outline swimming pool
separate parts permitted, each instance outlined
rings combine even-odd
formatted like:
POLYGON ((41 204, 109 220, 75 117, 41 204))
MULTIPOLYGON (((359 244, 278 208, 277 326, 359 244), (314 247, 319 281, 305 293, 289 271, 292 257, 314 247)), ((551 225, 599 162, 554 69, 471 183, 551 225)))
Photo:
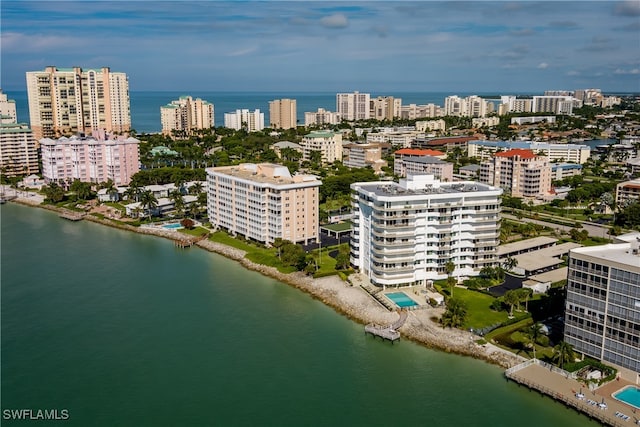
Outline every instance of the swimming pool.
POLYGON ((640 388, 632 385, 628 385, 622 389, 612 395, 616 399, 634 407, 640 410, 640 388))
POLYGON ((384 294, 399 307, 402 308, 418 306, 419 304, 409 297, 403 292, 397 292, 393 293, 384 294))
POLYGON ((166 224, 162 225, 162 228, 173 230, 175 230, 185 228, 179 223, 173 223, 169 224, 166 224))

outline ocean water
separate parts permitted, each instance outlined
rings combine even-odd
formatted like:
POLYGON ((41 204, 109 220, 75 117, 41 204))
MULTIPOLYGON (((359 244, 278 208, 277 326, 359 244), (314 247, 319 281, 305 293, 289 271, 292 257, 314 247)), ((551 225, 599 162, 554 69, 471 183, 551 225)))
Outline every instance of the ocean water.
MULTIPOLYGON (((72 222, 61 219, 53 212, 8 203, 1 206, 1 409, 67 410, 70 419, 40 425, 99 426, 472 426, 596 426, 589 419, 539 394, 505 380, 501 369, 479 361, 428 349, 405 340, 393 345, 364 335, 363 328, 300 291, 242 268, 239 264, 197 248, 177 250, 171 241, 117 230, 84 221, 72 222)), ((2 419, 2 426, 33 424, 2 419)))

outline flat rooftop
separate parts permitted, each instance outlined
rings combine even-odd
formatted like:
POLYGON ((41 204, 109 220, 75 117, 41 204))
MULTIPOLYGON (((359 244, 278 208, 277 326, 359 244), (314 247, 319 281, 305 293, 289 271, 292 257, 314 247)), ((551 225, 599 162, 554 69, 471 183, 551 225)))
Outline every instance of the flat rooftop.
POLYGON ((629 266, 634 271, 640 273, 640 255, 631 253, 631 243, 618 243, 616 244, 608 244, 599 246, 583 247, 572 250, 572 253, 583 254, 602 259, 613 263, 617 263, 629 266))
MULTIPOLYGON (((437 180, 433 181, 424 181, 423 185, 415 185, 411 180, 413 176, 409 175, 407 180, 400 180, 407 183, 404 186, 399 183, 388 182, 356 183, 356 185, 366 191, 371 192, 378 196, 396 196, 400 197, 404 196, 425 195, 441 195, 463 193, 470 193, 484 191, 502 191, 498 188, 485 184, 471 181, 451 182, 444 183, 437 180)), ((416 175, 419 177, 425 175, 416 175)))
POLYGON ((534 238, 501 245, 497 248, 497 253, 498 257, 505 256, 511 253, 516 253, 524 250, 538 248, 538 247, 550 244, 557 242, 557 239, 545 236, 541 236, 534 238))
POLYGON ((562 263, 564 261, 559 257, 568 253, 572 249, 581 247, 581 245, 576 243, 568 242, 562 244, 514 256, 514 257, 518 262, 517 267, 523 268, 527 271, 533 271, 552 267, 562 263))
POLYGON ((549 282, 554 283, 563 280, 567 278, 568 268, 566 267, 560 267, 562 268, 555 269, 550 271, 535 275, 529 276, 529 279, 538 282, 542 283, 549 282))

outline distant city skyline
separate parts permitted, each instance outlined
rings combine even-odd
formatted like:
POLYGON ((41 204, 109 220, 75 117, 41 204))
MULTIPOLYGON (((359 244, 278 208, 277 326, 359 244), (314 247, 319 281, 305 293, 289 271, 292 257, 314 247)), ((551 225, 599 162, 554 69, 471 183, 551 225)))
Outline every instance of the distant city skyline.
POLYGON ((6 91, 26 90, 25 72, 43 70, 46 66, 94 68, 106 67, 129 76, 131 91, 326 91, 345 92, 426 91, 519 93, 598 88, 605 92, 640 92, 640 59, 637 54, 640 35, 640 1, 546 1, 478 1, 345 2, 229 1, 67 1, 6 1, 0 5, 2 22, 1 49, 2 88, 6 91))

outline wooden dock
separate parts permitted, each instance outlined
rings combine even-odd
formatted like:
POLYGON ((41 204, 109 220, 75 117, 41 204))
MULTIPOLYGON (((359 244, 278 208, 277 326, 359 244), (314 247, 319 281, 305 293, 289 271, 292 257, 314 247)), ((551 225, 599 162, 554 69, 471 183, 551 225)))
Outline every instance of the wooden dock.
POLYGON ((175 240, 175 246, 182 249, 190 248, 191 247, 198 242, 206 239, 209 237, 209 233, 206 234, 201 236, 193 240, 175 240))
POLYGON ((396 341, 400 339, 400 334, 397 330, 403 325, 406 320, 408 316, 408 311, 399 311, 399 319, 395 322, 393 324, 384 326, 371 323, 365 326, 365 334, 370 333, 374 338, 379 337, 385 340, 391 341, 393 345, 396 341))
POLYGON ((65 212, 59 214, 59 217, 65 219, 72 221, 79 221, 83 219, 85 215, 85 213, 65 212))

